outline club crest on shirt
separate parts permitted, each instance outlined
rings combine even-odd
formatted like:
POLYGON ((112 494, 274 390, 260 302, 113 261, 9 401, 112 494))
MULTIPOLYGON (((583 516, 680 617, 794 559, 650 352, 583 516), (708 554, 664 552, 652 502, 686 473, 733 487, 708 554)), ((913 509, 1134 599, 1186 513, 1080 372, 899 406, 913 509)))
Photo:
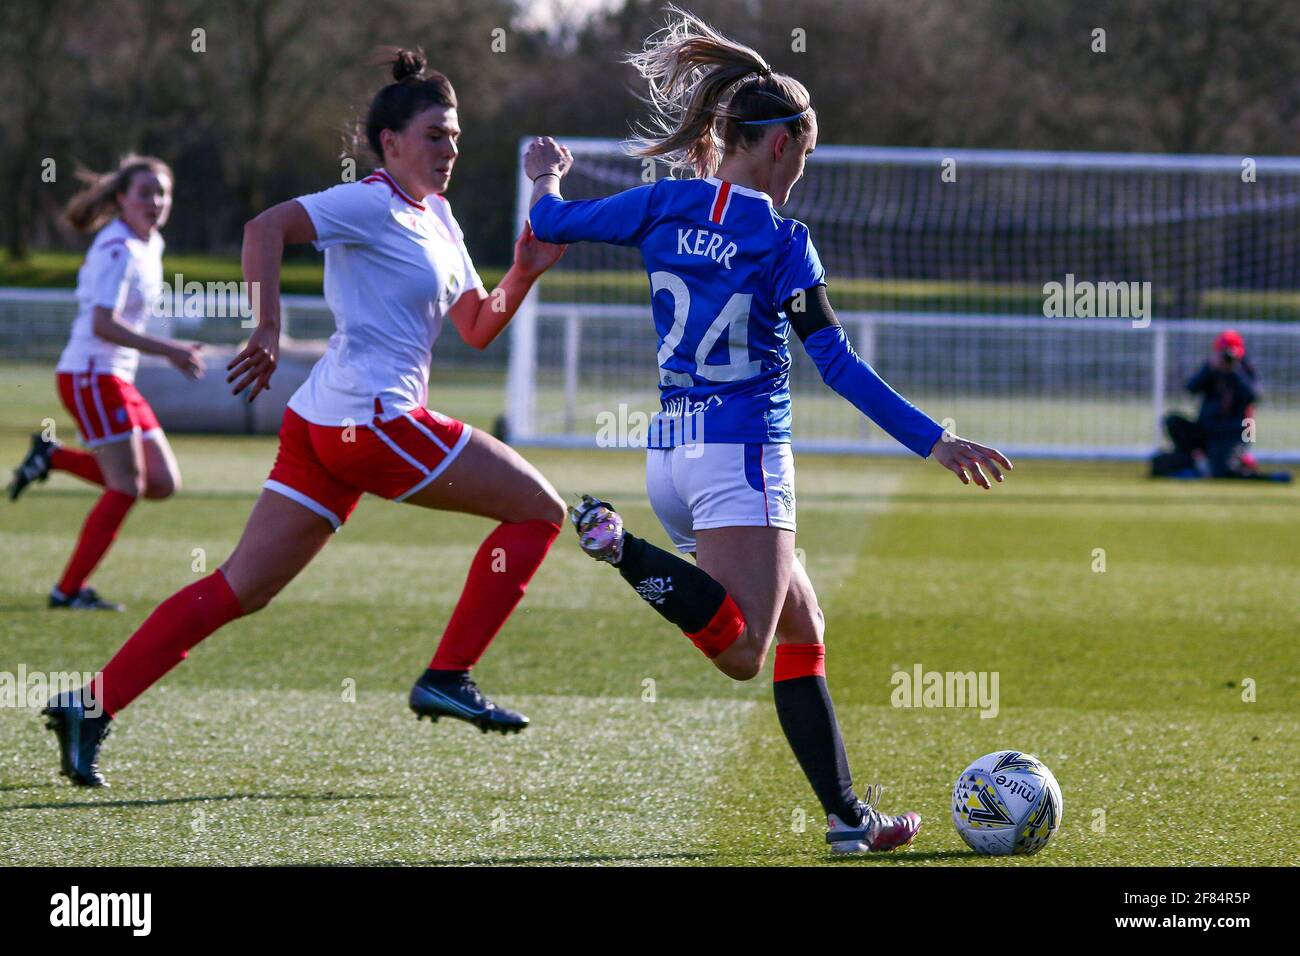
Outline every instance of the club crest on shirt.
POLYGON ((442 302, 445 307, 449 306, 454 303, 461 293, 462 277, 458 270, 452 269, 445 276, 443 284, 443 289, 442 302))

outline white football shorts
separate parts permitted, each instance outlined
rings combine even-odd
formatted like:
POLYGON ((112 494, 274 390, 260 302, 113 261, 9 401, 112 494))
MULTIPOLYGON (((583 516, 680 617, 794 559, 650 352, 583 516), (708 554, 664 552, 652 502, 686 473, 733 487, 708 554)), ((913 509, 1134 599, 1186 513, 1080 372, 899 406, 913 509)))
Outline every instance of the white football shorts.
POLYGON ((695 531, 722 527, 767 526, 795 531, 794 460, 789 443, 701 443, 666 449, 648 449, 646 481, 649 500, 660 522, 679 551, 687 554, 696 550, 695 531))

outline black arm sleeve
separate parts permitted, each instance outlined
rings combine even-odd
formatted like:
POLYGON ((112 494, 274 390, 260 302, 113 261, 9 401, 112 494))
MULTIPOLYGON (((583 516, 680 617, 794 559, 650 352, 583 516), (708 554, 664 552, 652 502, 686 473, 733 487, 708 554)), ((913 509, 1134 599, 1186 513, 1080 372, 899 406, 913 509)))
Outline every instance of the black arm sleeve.
POLYGON ((782 308, 801 342, 806 341, 809 336, 820 329, 840 325, 838 320, 830 304, 826 284, 820 284, 788 298, 783 304, 782 308))

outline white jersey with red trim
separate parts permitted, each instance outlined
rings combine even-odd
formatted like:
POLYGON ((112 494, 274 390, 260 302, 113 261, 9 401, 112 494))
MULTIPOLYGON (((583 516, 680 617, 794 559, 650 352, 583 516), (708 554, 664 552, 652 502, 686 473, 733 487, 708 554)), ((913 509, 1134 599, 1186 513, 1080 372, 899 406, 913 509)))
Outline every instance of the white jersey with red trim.
POLYGON ((468 290, 483 287, 465 245, 463 234, 444 198, 434 195, 421 202, 407 195, 382 168, 365 179, 298 198, 317 230, 316 247, 325 251, 324 292, 337 326, 324 355, 289 401, 289 407, 309 422, 334 426, 389 419, 426 405, 431 352, 448 309, 468 290))
POLYGON ((98 306, 114 310, 119 320, 137 332, 145 331, 152 310, 162 291, 163 277, 162 254, 165 242, 155 230, 147 240, 141 238, 120 219, 114 219, 97 233, 78 273, 77 288, 78 313, 72 325, 70 337, 57 365, 58 372, 109 374, 132 383, 140 355, 136 349, 115 344, 99 337, 93 332, 93 311, 98 306))

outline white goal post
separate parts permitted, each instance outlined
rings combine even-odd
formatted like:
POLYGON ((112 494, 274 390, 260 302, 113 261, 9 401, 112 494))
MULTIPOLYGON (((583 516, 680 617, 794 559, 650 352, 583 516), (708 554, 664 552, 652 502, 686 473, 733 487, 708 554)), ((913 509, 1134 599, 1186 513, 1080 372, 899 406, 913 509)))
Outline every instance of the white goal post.
MULTIPOLYGON (((806 222, 827 270, 830 298, 857 349, 887 380, 938 420, 1016 455, 1131 459, 1147 456, 1162 443, 1161 420, 1169 410, 1195 415, 1197 403, 1183 388, 1225 326, 1241 331, 1258 372, 1262 397, 1254 424, 1255 452, 1261 460, 1300 460, 1300 159, 818 146, 782 214, 806 222)), ((506 396, 508 436, 517 444, 599 447, 602 422, 657 410, 656 333, 650 316, 648 284, 638 251, 584 242, 573 246, 531 293, 512 322, 506 396)), ((823 384, 795 339, 791 341, 795 444, 798 449, 893 454, 904 450, 823 384)), ((623 153, 617 140, 561 138, 577 159, 563 186, 565 198, 595 198, 650 181, 662 168, 623 153)), ((521 141, 516 223, 522 228, 532 188, 521 167, 528 136, 521 141)))

